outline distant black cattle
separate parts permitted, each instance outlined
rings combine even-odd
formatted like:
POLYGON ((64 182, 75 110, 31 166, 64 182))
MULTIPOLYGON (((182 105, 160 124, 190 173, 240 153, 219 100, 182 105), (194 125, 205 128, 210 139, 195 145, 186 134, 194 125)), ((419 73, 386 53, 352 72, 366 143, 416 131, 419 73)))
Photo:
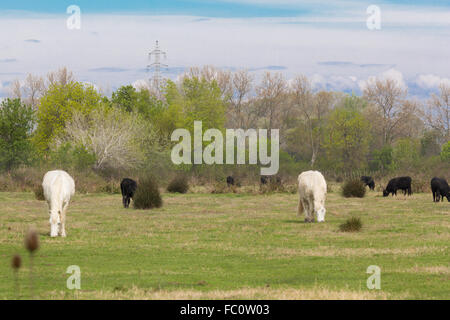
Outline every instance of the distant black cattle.
POLYGON ((263 186, 264 185, 270 182, 272 184, 276 184, 280 185, 281 183, 281 178, 278 176, 261 176, 260 178, 260 182, 263 186))
POLYGON ((260 183, 264 185, 267 184, 268 180, 269 182, 269 177, 267 176, 261 176, 260 179, 260 183))
POLYGON ((450 188, 446 180, 442 178, 440 178, 434 177, 431 181, 431 186, 433 197, 433 201, 436 202, 443 201, 443 200, 445 196, 450 203, 450 188))
POLYGON ((411 183, 412 180, 411 177, 406 176, 404 177, 400 177, 394 178, 390 180, 387 186, 383 191, 383 196, 385 197, 389 195, 390 193, 393 195, 397 195, 397 190, 403 190, 405 196, 407 192, 407 194, 410 195, 412 194, 411 183))
POLYGON ((133 198, 135 192, 137 187, 137 182, 129 178, 124 178, 121 183, 120 186, 123 199, 123 204, 124 208, 128 208, 130 203, 130 199, 133 198))
POLYGON ((375 184, 373 178, 369 176, 362 176, 361 179, 362 182, 364 182, 365 186, 369 186, 370 191, 371 190, 374 190, 375 186, 375 184))
POLYGON ((228 176, 226 180, 228 188, 229 187, 231 186, 234 185, 235 182, 233 177, 232 176, 228 176))

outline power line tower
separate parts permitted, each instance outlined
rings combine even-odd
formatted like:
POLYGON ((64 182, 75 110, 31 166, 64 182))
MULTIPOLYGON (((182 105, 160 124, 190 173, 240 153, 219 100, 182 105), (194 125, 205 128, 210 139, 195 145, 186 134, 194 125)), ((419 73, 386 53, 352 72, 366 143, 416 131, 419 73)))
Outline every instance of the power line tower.
POLYGON ((153 74, 150 79, 150 83, 156 92, 159 97, 160 94, 160 90, 163 83, 163 79, 161 73, 161 68, 165 68, 169 66, 168 65, 161 63, 161 55, 166 60, 166 52, 162 51, 159 47, 159 43, 157 39, 155 48, 148 54, 150 63, 147 67, 148 70, 153 70, 153 74))

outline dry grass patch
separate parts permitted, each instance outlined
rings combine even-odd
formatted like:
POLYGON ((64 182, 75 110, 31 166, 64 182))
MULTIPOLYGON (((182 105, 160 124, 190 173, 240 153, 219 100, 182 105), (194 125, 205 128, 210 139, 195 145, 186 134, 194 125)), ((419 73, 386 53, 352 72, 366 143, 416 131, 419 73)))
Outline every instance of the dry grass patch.
POLYGON ((48 292, 45 296, 51 299, 80 299, 135 300, 203 300, 207 299, 216 300, 228 299, 237 300, 244 300, 248 299, 255 300, 356 300, 375 300, 398 299, 405 298, 404 294, 394 296, 380 290, 372 291, 354 291, 346 289, 331 289, 316 287, 312 288, 298 289, 247 288, 232 290, 215 290, 209 291, 191 290, 169 290, 145 289, 134 287, 128 289, 122 288, 112 291, 107 291, 103 290, 97 291, 78 291, 76 295, 67 295, 65 292, 57 291, 48 292))

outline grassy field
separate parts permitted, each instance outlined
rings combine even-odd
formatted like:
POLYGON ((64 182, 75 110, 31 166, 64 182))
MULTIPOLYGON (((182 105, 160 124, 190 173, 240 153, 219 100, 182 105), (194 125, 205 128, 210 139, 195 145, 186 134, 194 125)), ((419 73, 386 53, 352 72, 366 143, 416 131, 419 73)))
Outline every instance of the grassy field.
POLYGON ((434 204, 430 194, 415 194, 406 200, 403 196, 383 198, 379 192, 369 192, 364 199, 345 199, 337 193, 329 193, 326 204, 327 210, 326 223, 305 224, 296 214, 297 195, 288 193, 263 195, 239 194, 191 194, 181 195, 163 194, 164 206, 160 209, 146 211, 121 208, 121 195, 100 194, 76 195, 69 209, 67 227, 68 238, 49 238, 47 203, 35 200, 32 193, 0 193, 0 298, 30 298, 29 257, 23 246, 24 233, 32 225, 39 231, 41 246, 34 259, 34 297, 45 299, 243 299, 450 299, 449 245, 450 241, 450 204, 446 202, 434 204), (367 268, 370 264, 381 267, 381 290, 370 290, 366 288, 367 268), (66 268, 71 265, 78 265, 81 269, 81 290, 68 290, 66 268), (344 233, 339 231, 339 225, 352 215, 362 218, 363 228, 359 233, 344 233), (16 292, 10 262, 15 252, 23 256, 23 267, 19 272, 20 292, 16 292))

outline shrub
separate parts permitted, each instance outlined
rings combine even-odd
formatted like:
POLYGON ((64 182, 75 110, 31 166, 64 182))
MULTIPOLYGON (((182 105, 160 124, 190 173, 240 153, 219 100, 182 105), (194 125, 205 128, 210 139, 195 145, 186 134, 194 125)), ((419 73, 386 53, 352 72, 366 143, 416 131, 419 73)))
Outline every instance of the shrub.
POLYGON ((429 192, 430 190, 430 181, 424 179, 414 178, 413 177, 411 184, 411 188, 413 193, 422 193, 429 192))
POLYGON ((45 199, 42 185, 37 185, 34 189, 35 198, 40 201, 46 200, 45 199))
POLYGON ((135 209, 145 209, 158 208, 162 206, 162 199, 159 191, 158 186, 154 178, 150 176, 147 176, 138 180, 138 186, 133 199, 133 204, 135 209))
POLYGON ((343 196, 347 198, 350 197, 357 197, 362 198, 365 196, 366 190, 365 186, 363 182, 357 179, 353 179, 346 182, 344 184, 342 188, 342 192, 343 196))
POLYGON ((189 187, 187 179, 184 175, 180 175, 171 180, 167 188, 167 191, 173 193, 185 193, 188 191, 189 187))
POLYGON ((347 220, 347 221, 339 226, 340 231, 345 232, 356 232, 360 231, 362 227, 362 223, 359 217, 352 217, 348 219, 347 220))

